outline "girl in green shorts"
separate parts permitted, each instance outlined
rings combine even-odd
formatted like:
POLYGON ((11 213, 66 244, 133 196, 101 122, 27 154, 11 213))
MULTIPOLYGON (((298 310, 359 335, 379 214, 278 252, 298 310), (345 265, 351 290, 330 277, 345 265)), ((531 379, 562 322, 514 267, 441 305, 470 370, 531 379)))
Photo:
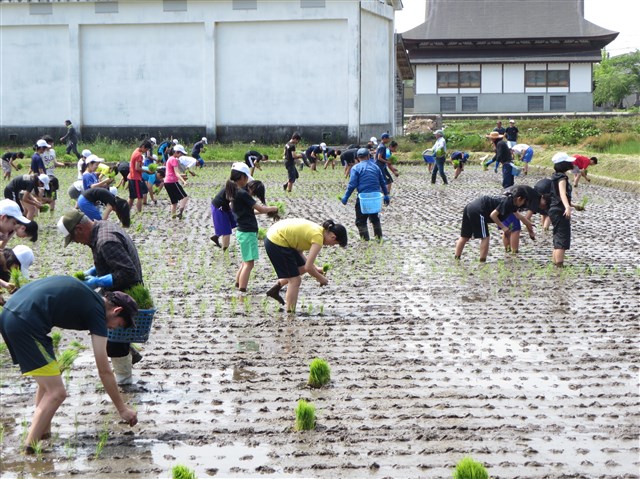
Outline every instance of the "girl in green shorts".
POLYGON ((278 207, 264 206, 265 200, 265 189, 263 183, 252 179, 248 166, 244 163, 233 163, 230 178, 227 182, 225 188, 226 197, 231 204, 231 208, 237 222, 236 237, 241 250, 242 262, 236 276, 236 286, 242 292, 246 292, 251 271, 254 266, 254 262, 259 258, 258 247, 258 225, 255 213, 277 213, 278 207), (259 198, 263 204, 257 203, 254 197, 259 198))

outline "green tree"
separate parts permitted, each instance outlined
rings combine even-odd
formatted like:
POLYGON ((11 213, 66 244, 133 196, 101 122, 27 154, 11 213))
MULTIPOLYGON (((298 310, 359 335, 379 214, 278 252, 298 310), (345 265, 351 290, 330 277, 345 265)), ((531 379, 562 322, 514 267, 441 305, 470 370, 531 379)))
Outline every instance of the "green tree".
POLYGON ((603 49, 601 63, 597 65, 594 70, 595 87, 594 94, 594 102, 598 105, 604 105, 608 104, 618 108, 623 108, 623 101, 625 97, 632 94, 636 94, 636 104, 640 99, 640 50, 634 52, 611 58, 603 49))

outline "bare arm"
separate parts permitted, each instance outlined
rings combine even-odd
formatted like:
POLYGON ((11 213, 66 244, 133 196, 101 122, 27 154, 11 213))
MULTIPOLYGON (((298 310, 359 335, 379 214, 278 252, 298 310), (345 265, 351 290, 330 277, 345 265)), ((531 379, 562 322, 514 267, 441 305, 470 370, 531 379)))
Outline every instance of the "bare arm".
POLYGON ((535 239, 534 225, 531 222, 527 217, 523 215, 518 212, 515 212, 515 216, 526 226, 528 232, 531 239, 535 239))
POLYGON ((567 180, 563 179, 558 182, 558 188, 560 196, 561 201, 565 207, 565 211, 564 215, 567 219, 571 217, 571 205, 568 199, 567 192, 567 180))
POLYGON ((499 213, 497 209, 495 209, 491 212, 490 217, 495 224, 503 231, 507 232, 510 230, 500 221, 499 217, 499 213))
POLYGON ((265 214, 270 213, 277 213, 278 211, 278 207, 276 206, 265 206, 256 202, 254 205, 254 210, 255 210, 259 213, 265 214))
POLYGON ((94 356, 100 379, 107 393, 110 397, 121 418, 133 427, 137 422, 137 413, 126 405, 120 394, 116 381, 115 376, 110 366, 106 350, 107 341, 106 337, 99 336, 91 334, 91 337, 94 356))
POLYGON ((322 270, 316 267, 314 263, 317 256, 322 248, 322 245, 313 243, 306 257, 306 262, 304 267, 306 272, 315 278, 322 285, 328 284, 327 278, 322 274, 322 270))

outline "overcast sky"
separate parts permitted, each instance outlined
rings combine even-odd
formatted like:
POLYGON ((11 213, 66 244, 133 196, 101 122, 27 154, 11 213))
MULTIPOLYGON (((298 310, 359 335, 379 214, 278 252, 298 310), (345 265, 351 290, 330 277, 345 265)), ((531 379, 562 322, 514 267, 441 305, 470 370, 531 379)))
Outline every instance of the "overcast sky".
MULTIPOLYGON (((640 49, 640 0, 584 0, 585 6, 585 19, 607 29, 620 32, 616 40, 606 47, 612 57, 640 49)), ((396 30, 401 33, 424 23, 425 5, 425 0, 402 0, 403 10, 395 13, 396 30)))

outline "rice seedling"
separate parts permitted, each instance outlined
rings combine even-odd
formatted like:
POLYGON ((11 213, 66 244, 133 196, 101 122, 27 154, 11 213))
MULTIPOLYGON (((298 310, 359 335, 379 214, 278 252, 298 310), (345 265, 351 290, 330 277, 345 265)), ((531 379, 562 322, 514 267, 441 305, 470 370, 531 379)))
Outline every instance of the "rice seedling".
POLYGON ((43 445, 41 440, 37 440, 39 441, 34 441, 29 444, 30 450, 31 448, 32 453, 36 454, 39 458, 42 454, 43 450, 43 445))
POLYGON ((589 199, 587 195, 583 195, 581 200, 577 207, 575 208, 579 211, 584 211, 589 199))
POLYGON ((325 274, 332 269, 332 265, 328 263, 325 263, 322 269, 325 274))
POLYGON ((169 301, 169 312, 170 316, 174 316, 175 312, 175 306, 172 298, 170 298, 169 301))
POLYGON ((73 272, 72 276, 83 282, 87 279, 85 273, 81 271, 78 271, 74 273, 73 272))
POLYGON ((10 272, 10 278, 9 282, 15 286, 16 290, 21 288, 23 286, 28 283, 28 280, 24 277, 20 268, 12 268, 10 272))
POLYGON ((315 429, 316 421, 315 407, 313 404, 309 403, 303 399, 299 399, 295 412, 296 413, 295 430, 300 431, 312 430, 315 429))
POLYGON ((267 229, 262 227, 259 227, 258 234, 257 233, 258 240, 264 240, 265 236, 266 238, 267 229))
POLYGON ((67 349, 63 351, 57 359, 61 373, 70 369, 73 363, 77 358, 80 352, 76 349, 67 349))
POLYGON ((52 339, 52 343, 55 354, 58 355, 59 346, 62 338, 62 334, 58 331, 54 331, 51 335, 52 339))
POLYGON ((316 388, 322 387, 327 384, 330 380, 330 368, 328 364, 325 360, 316 357, 311 361, 310 366, 310 373, 308 383, 311 387, 316 388))
POLYGON ((85 345, 77 340, 74 340, 69 344, 70 348, 76 349, 76 350, 80 351, 88 349, 88 346, 85 345))
POLYGON ((322 305, 324 304, 320 305, 319 310, 319 315, 322 316, 324 315, 324 305, 322 305))
POLYGON ((172 476, 172 479, 197 479, 194 471, 185 466, 181 465, 177 465, 172 468, 171 472, 172 476))
POLYGON ((46 204, 42 204, 39 210, 42 213, 50 211, 50 205, 45 203, 46 204))
POLYGON ((149 309, 153 308, 154 304, 149 291, 144 285, 139 284, 127 289, 124 292, 130 296, 137 304, 139 309, 149 309))
POLYGON ((275 202, 270 202, 269 201, 268 206, 276 206, 278 209, 278 213, 277 211, 278 216, 283 217, 285 214, 285 203, 280 201, 273 201, 275 202))
POLYGON ((455 470, 453 474, 454 479, 488 479, 489 477, 488 473, 482 463, 476 461, 469 457, 465 457, 457 463, 455 470))
POLYGON ((4 439, 4 434, 5 430, 4 425, 0 424, 0 447, 3 443, 4 439))
POLYGON ((99 434, 99 439, 96 445, 95 456, 93 458, 98 459, 102 452, 108 440, 109 434, 108 424, 110 419, 110 415, 105 421, 101 430, 99 434))
POLYGON ((248 296, 244 296, 242 300, 243 302, 245 313, 249 314, 251 311, 251 304, 250 299, 248 296))

